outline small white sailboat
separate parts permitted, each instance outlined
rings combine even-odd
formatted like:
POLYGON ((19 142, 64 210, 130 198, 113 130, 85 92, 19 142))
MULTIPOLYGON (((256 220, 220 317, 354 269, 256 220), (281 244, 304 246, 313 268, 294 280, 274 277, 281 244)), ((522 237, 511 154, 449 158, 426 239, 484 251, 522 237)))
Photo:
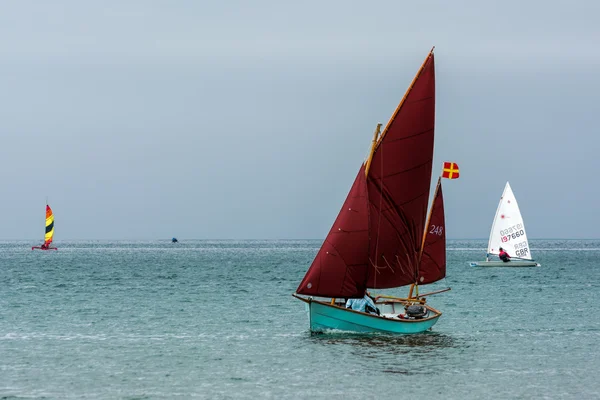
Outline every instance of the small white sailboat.
POLYGON ((517 201, 508 182, 507 182, 500 200, 491 229, 486 258, 486 260, 481 262, 470 262, 470 266, 489 267, 535 267, 541 265, 532 259, 530 248, 528 242, 523 219, 521 215, 517 201), (491 260, 489 256, 498 256, 501 248, 505 250, 510 257, 510 261, 506 262, 499 260, 491 260))

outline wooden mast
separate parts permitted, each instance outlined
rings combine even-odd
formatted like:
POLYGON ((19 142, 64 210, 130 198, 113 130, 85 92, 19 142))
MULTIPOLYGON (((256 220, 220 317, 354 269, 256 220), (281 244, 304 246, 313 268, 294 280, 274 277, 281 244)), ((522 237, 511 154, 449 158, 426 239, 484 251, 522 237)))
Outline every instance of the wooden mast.
POLYGON ((365 169, 366 173, 365 177, 366 176, 368 176, 368 171, 369 171, 372 160, 378 141, 382 124, 378 123, 375 130, 371 148, 368 159, 367 160, 365 169))
POLYGON ((433 206, 438 192, 441 185, 441 175, 440 177, 439 175, 438 180, 432 201, 432 203, 426 221, 425 228, 423 234, 422 241, 419 253, 418 262, 420 266, 420 264, 424 248, 424 246, 428 229, 429 224, 432 214, 433 210, 433 206))
MULTIPOLYGON (((417 268, 419 268, 421 261, 425 242, 429 224, 432 215, 434 203, 439 189, 441 184, 441 174, 438 178, 438 180, 430 208, 426 222, 424 230, 417 264, 417 268)), ((411 285, 409 292, 408 298, 412 298, 413 289, 416 289, 416 295, 415 297, 419 298, 418 287, 418 280, 411 285)))

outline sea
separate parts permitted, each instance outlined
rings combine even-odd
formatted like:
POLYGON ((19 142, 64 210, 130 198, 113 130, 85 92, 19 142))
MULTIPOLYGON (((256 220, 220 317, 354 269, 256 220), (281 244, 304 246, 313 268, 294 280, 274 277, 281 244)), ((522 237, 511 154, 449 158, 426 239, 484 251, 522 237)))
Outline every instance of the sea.
MULTIPOLYGON (((30 241, 0 241, 0 399, 469 399, 600 399, 600 240, 530 240, 531 251, 541 268, 474 268, 467 263, 485 258, 487 240, 449 240, 447 278, 420 290, 452 289, 430 297, 427 302, 444 314, 430 332, 415 335, 357 334, 338 332, 311 334, 303 303, 292 296, 321 244, 321 240, 179 240, 149 241, 57 241, 58 251, 32 251, 30 241)), ((407 287, 373 292, 406 296, 407 287)))

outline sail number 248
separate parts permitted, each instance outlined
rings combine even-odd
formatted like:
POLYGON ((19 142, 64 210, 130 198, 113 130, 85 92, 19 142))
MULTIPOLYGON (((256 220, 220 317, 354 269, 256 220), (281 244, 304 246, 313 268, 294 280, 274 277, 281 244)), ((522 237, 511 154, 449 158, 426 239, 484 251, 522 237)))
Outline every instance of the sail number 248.
POLYGON ((435 225, 431 225, 429 233, 432 234, 439 235, 437 236, 442 236, 444 227, 443 226, 435 225))

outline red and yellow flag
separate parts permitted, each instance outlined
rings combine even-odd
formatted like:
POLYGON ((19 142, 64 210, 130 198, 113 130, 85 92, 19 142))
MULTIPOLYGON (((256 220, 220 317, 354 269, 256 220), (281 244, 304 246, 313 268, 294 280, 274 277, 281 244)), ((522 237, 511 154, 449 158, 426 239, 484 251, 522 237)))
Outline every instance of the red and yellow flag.
POLYGON ((443 178, 451 179, 455 179, 459 178, 460 174, 459 173, 459 168, 457 164, 456 163, 448 162, 444 162, 443 170, 442 175, 443 178))

